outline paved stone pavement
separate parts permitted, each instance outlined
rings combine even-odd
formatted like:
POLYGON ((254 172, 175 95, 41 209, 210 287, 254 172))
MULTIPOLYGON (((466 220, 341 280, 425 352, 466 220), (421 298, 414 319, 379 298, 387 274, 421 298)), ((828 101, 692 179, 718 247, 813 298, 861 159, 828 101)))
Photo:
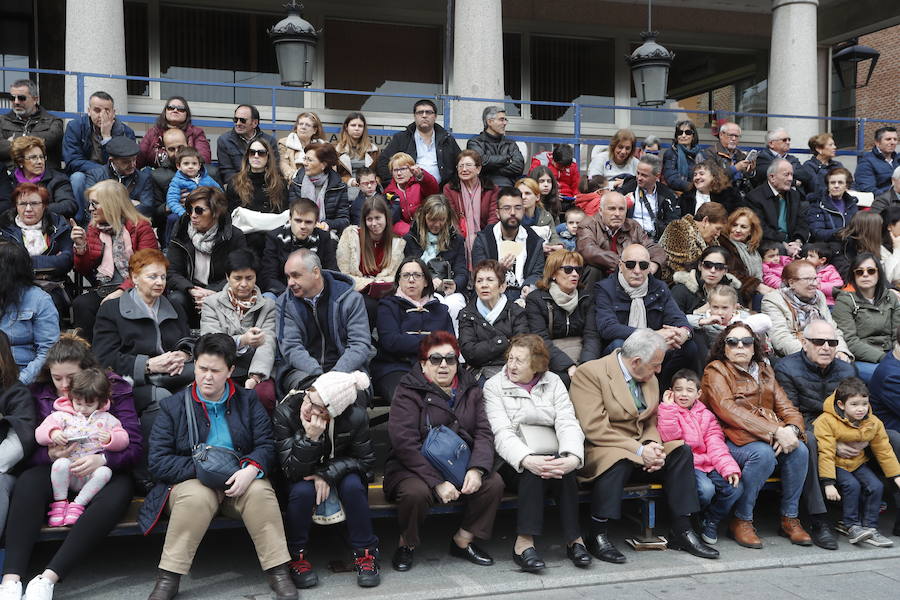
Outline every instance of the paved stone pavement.
MULTIPOLYGON (((367 600, 408 600, 448 598, 493 598, 513 600, 554 600, 584 598, 643 600, 718 600, 736 595, 742 600, 816 599, 853 598, 876 600, 900 597, 900 538, 893 538, 899 547, 886 549, 851 545, 842 537, 839 551, 795 547, 776 533, 777 519, 773 510, 761 509, 756 521, 766 546, 761 551, 742 548, 723 536, 717 546, 722 555, 719 560, 703 560, 678 551, 634 552, 619 543, 629 560, 624 566, 595 562, 589 569, 577 570, 567 561, 561 540, 552 538, 557 516, 550 510, 547 522, 548 535, 537 546, 549 566, 541 576, 517 572, 511 556, 515 518, 511 512, 498 516, 494 539, 484 545, 498 563, 486 569, 446 556, 447 541, 458 523, 458 516, 432 516, 427 523, 428 541, 416 551, 416 566, 409 573, 395 573, 389 566, 398 535, 395 522, 376 521, 376 531, 383 543, 383 585, 367 591, 356 587, 354 572, 345 570, 349 556, 338 526, 314 529, 311 558, 320 575, 319 587, 300 592, 303 600, 363 597, 367 600)), ((147 538, 109 538, 92 555, 84 557, 82 567, 58 585, 55 598, 62 600, 143 600, 150 593, 163 539, 155 534, 147 538)), ((180 600, 262 600, 271 597, 253 553, 251 540, 243 530, 209 531, 198 553, 191 574, 183 579, 180 600)), ((57 543, 39 544, 32 564, 35 570, 49 558, 57 543)), ((625 522, 611 533, 618 544, 626 534, 634 533, 634 526, 625 522)), ((884 518, 880 530, 889 532, 893 523, 884 518)), ((763 495, 760 500, 772 506, 774 498, 763 495)))

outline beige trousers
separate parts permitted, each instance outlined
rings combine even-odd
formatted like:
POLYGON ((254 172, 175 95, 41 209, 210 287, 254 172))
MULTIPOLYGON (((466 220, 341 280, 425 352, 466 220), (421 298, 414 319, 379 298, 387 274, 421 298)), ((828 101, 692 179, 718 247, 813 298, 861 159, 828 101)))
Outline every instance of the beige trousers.
POLYGON ((255 479, 243 495, 237 498, 226 497, 220 502, 217 491, 205 486, 195 478, 175 485, 171 490, 167 506, 170 516, 159 568, 182 575, 188 573, 198 547, 215 515, 220 512, 224 516, 242 520, 253 541, 261 567, 265 570, 288 562, 290 558, 287 548, 283 522, 274 490, 267 479, 255 479))

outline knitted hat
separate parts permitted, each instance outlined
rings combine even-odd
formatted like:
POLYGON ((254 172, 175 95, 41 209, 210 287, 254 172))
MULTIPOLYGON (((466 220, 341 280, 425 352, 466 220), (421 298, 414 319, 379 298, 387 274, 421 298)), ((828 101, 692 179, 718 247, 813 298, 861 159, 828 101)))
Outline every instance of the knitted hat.
POLYGON ((357 396, 357 390, 365 390, 370 386, 370 380, 366 373, 359 371, 348 373, 333 371, 323 374, 316 379, 312 387, 316 390, 332 418, 339 416, 347 407, 355 403, 357 396))

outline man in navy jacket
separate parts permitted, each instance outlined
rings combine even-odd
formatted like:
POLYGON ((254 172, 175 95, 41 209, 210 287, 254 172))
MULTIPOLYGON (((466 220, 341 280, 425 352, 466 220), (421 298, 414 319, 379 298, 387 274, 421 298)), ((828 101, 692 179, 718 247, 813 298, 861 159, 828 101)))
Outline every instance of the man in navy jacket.
POLYGON ((875 146, 872 151, 860 157, 854 176, 856 190, 860 191, 871 192, 878 195, 888 190, 891 186, 891 177, 893 172, 900 164, 900 155, 896 150, 898 139, 898 133, 896 127, 883 127, 875 131, 875 146))

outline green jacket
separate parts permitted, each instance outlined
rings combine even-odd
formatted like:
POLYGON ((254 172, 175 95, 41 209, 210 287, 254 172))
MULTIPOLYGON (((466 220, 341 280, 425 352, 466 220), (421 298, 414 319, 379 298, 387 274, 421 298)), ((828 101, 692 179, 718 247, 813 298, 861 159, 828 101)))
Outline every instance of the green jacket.
POLYGON ((874 363, 878 363, 892 347, 895 332, 900 323, 900 301, 894 293, 886 289, 873 304, 859 298, 855 292, 842 291, 837 293, 835 306, 832 312, 833 319, 841 331, 850 350, 858 361, 874 363))

